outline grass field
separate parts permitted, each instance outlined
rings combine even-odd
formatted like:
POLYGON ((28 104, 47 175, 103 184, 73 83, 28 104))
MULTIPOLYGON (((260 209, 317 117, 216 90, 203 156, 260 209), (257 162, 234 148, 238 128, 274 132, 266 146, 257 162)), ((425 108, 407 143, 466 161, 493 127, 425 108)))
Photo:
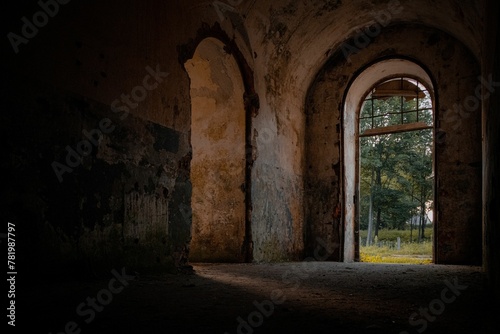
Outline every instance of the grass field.
POLYGON ((360 249, 360 259, 362 262, 385 263, 400 263, 423 264, 428 264, 432 263, 432 232, 429 228, 427 237, 420 243, 415 242, 417 233, 413 230, 413 238, 414 242, 410 242, 410 230, 379 230, 379 236, 377 241, 371 246, 365 246, 366 242, 367 230, 360 231, 361 242, 360 249), (399 250, 397 248, 397 238, 401 237, 401 246, 399 250))

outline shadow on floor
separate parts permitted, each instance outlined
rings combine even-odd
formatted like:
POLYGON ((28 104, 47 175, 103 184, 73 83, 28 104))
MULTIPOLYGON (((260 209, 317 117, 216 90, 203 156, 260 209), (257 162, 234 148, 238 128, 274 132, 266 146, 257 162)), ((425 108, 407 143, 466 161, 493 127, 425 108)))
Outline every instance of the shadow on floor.
POLYGON ((24 328, 45 333, 241 333, 485 333, 493 333, 495 328, 494 320, 498 310, 487 308, 488 293, 484 289, 484 278, 481 268, 461 266, 415 265, 321 262, 300 262, 267 264, 193 264, 195 274, 130 276, 119 269, 111 271, 108 278, 98 280, 32 284, 24 287, 24 294, 18 298, 16 313, 16 333, 24 328))

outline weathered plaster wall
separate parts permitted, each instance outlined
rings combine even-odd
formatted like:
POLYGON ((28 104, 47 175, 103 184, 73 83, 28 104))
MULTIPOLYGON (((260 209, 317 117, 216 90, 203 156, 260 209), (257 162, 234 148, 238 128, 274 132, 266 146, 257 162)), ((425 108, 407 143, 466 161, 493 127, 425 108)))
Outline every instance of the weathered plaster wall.
POLYGON ((442 1, 423 4, 418 1, 364 1, 318 1, 304 2, 281 0, 270 2, 264 0, 246 3, 244 0, 240 12, 246 15, 245 24, 249 32, 252 48, 255 53, 256 73, 260 70, 263 74, 257 75, 256 81, 263 80, 266 74, 270 81, 269 87, 273 87, 274 91, 283 92, 292 99, 300 100, 302 105, 309 87, 315 76, 329 58, 341 45, 346 39, 365 31, 367 27, 379 22, 384 27, 389 24, 402 23, 410 24, 415 23, 435 28, 450 34, 462 42, 478 57, 480 53, 478 40, 482 33, 482 15, 480 3, 471 1, 442 1), (259 65, 266 65, 262 70, 259 65))
POLYGON ((318 244, 317 238, 323 239, 334 252, 329 259, 341 260, 343 238, 344 236, 340 211, 342 200, 341 147, 341 120, 339 103, 343 98, 341 87, 346 84, 345 78, 337 77, 330 72, 319 77, 312 86, 306 106, 306 161, 305 194, 304 203, 305 213, 306 251, 311 256, 318 244))
MULTIPOLYGON (((303 182, 302 172, 303 164, 303 101, 297 100, 292 91, 287 91, 288 87, 276 89, 279 84, 274 82, 274 71, 282 71, 278 68, 269 70, 269 58, 276 62, 280 56, 274 49, 276 40, 274 34, 267 31, 262 20, 270 21, 251 8, 254 4, 260 8, 260 4, 241 1, 238 5, 224 12, 218 19, 222 27, 230 36, 234 35, 238 48, 244 55, 247 63, 252 67, 255 92, 258 96, 259 107, 256 113, 252 116, 249 142, 251 149, 246 152, 252 156, 250 196, 251 222, 251 237, 254 261, 298 260, 303 256, 303 208, 302 204, 303 182)), ((207 12, 213 9, 213 4, 200 4, 207 12)), ((262 5, 267 8, 269 2, 262 5)))
POLYGON ((303 210, 302 206, 303 192, 302 166, 303 144, 303 130, 302 115, 297 115, 297 111, 303 109, 298 105, 291 105, 289 100, 274 99, 270 106, 268 104, 269 94, 260 95, 264 105, 259 111, 259 115, 254 119, 256 156, 252 172, 252 227, 254 247, 254 260, 259 261, 296 260, 301 258, 303 249, 303 210))
MULTIPOLYGON (((17 55, 8 44, 5 52, 6 60, 2 65, 8 84, 2 92, 4 104, 1 126, 8 148, 2 163, 4 186, 2 190, 2 213, 19 227, 20 258, 32 272, 71 273, 98 273, 125 266, 131 270, 166 270, 186 263, 191 224, 189 168, 191 153, 189 139, 190 117, 189 79, 178 59, 177 46, 195 35, 201 22, 187 19, 191 14, 189 8, 172 2, 154 1, 111 1, 104 3, 97 1, 73 1, 59 8, 59 12, 26 44, 21 44, 17 55), (103 118, 110 118, 114 126, 71 173, 63 173, 63 183, 59 182, 51 166, 52 161, 65 162, 67 145, 75 149, 77 144, 86 138, 82 131, 96 129, 103 118)), ((40 9, 35 1, 9 13, 7 24, 12 32, 21 34, 22 16, 30 17, 40 9)))
POLYGON ((112 114, 108 106, 70 92, 58 90, 40 83, 10 74, 8 77, 10 84, 3 99, 7 113, 2 114, 2 131, 8 151, 2 162, 4 179, 2 197, 4 205, 2 214, 18 226, 21 258, 31 265, 26 270, 45 270, 56 273, 61 270, 96 274, 113 266, 126 265, 137 270, 171 268, 180 257, 175 259, 171 256, 177 251, 184 252, 184 243, 189 235, 190 222, 180 212, 176 212, 179 202, 186 203, 184 196, 190 190, 181 188, 188 179, 188 169, 182 163, 185 153, 181 148, 187 144, 186 134, 130 115, 123 119, 124 114, 112 114), (102 121, 108 119, 107 132, 99 139, 96 131, 102 121), (52 166, 54 161, 60 163, 60 181, 52 166), (80 160, 79 148, 89 153, 80 160), (82 131, 95 133, 89 140, 82 131), (79 146, 83 141, 91 146, 79 146))
POLYGON ((232 55, 226 53, 221 42, 212 38, 207 38, 199 45, 192 59, 185 64, 191 79, 191 113, 192 117, 191 138, 193 157, 191 162, 192 204, 192 238, 190 244, 190 262, 244 262, 245 212, 246 208, 245 195, 245 112, 243 97, 244 89, 239 69, 232 55))

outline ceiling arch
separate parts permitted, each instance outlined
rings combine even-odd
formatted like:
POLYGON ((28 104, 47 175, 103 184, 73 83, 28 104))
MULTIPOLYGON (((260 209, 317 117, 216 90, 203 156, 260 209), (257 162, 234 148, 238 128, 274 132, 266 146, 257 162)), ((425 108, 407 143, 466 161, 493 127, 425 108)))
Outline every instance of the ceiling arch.
POLYGON ((476 59, 480 59, 482 24, 482 2, 450 0, 428 3, 424 6, 419 1, 393 0, 387 2, 373 1, 328 1, 328 6, 322 1, 302 3, 279 0, 271 3, 264 0, 255 0, 244 9, 247 28, 250 32, 252 47, 259 57, 256 63, 267 62, 265 67, 274 74, 281 73, 283 77, 276 81, 276 91, 295 89, 300 97, 304 99, 307 87, 332 54, 341 47, 344 42, 360 33, 366 32, 367 27, 379 26, 379 31, 372 31, 370 38, 376 38, 388 25, 419 25, 445 32, 463 43, 474 55, 476 59))

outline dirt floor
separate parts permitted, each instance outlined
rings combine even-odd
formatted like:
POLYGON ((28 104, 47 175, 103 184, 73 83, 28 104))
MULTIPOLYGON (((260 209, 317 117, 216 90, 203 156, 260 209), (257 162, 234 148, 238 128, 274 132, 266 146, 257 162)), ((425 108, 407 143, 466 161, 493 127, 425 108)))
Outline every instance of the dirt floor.
POLYGON ((488 306, 489 293, 484 290, 484 279, 481 268, 461 266, 380 264, 360 263, 300 262, 267 264, 193 264, 194 274, 162 275, 123 275, 122 268, 118 268, 106 278, 99 280, 48 284, 42 283, 26 288, 30 292, 29 306, 22 305, 22 300, 18 301, 16 332, 28 326, 37 333, 280 333, 426 333, 496 333, 498 310, 488 306))

